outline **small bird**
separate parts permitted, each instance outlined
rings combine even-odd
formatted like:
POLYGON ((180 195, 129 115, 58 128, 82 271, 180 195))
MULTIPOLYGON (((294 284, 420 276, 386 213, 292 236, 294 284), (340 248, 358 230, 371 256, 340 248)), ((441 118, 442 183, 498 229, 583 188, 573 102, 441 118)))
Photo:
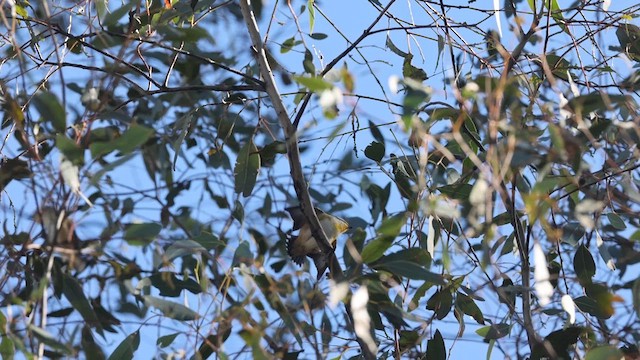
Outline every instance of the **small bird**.
MULTIPOLYGON (((285 210, 288 211, 294 223, 293 230, 300 230, 298 236, 292 236, 288 239, 287 246, 287 251, 289 255, 296 264, 302 265, 304 260, 305 256, 309 256, 316 262, 316 266, 320 265, 315 259, 324 258, 321 249, 313 236, 307 220, 300 206, 286 208, 285 210)), ((316 213, 321 226, 330 244, 335 248, 336 239, 349 228, 348 223, 342 219, 315 208, 316 213)), ((320 272, 324 273, 325 266, 323 270, 318 267, 319 277, 323 275, 320 272)))
POLYGON ((68 264, 73 268, 79 271, 83 270, 87 265, 88 258, 93 258, 96 254, 95 244, 81 241, 76 234, 76 224, 66 211, 62 209, 58 211, 52 207, 46 206, 37 211, 34 216, 34 220, 42 225, 45 239, 44 245, 52 249, 54 253, 62 258, 68 264))
POLYGON ((46 235, 47 245, 61 247, 71 249, 75 249, 79 248, 79 240, 75 232, 75 225, 72 219, 68 217, 65 211, 63 210, 58 211, 51 207, 43 207, 40 212, 35 214, 35 220, 42 224, 45 235, 46 235))

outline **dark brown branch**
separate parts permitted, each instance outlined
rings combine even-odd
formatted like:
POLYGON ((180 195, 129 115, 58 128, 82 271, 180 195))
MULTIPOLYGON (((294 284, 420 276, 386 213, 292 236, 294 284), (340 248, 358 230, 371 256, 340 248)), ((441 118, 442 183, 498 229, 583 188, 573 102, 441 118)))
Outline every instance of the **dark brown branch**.
MULTIPOLYGON (((243 16, 254 47, 256 51, 261 75, 265 83, 266 91, 270 98, 280 124, 283 129, 286 139, 287 154, 289 159, 292 181, 301 207, 309 223, 313 235, 324 255, 328 255, 332 265, 330 270, 333 277, 339 279, 344 277, 342 270, 336 258, 333 254, 333 248, 330 244, 320 224, 309 194, 306 180, 302 168, 298 143, 297 130, 293 125, 284 106, 272 72, 266 56, 265 47, 262 41, 255 17, 251 9, 250 0, 241 0, 240 3, 243 16)), ((355 336, 365 359, 375 359, 375 355, 370 351, 368 346, 360 337, 355 336)), ((345 305, 347 315, 351 324, 353 324, 353 317, 348 305, 345 305)))

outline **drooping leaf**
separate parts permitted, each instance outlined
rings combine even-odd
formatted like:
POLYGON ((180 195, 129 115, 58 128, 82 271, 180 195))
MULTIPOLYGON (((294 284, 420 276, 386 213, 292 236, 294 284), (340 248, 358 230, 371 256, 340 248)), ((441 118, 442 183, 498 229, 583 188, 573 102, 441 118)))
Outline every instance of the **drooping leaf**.
POLYGON ((175 339, 181 333, 175 333, 171 334, 162 336, 157 339, 156 343, 159 347, 164 348, 172 344, 175 339))
POLYGON ((42 92, 33 97, 33 103, 44 121, 52 124, 54 130, 63 133, 66 129, 66 112, 62 105, 54 94, 50 92, 42 92))
POLYGON ((373 267, 379 269, 383 269, 388 271, 393 274, 410 279, 423 280, 439 285, 445 285, 444 280, 442 275, 431 272, 420 266, 412 262, 401 260, 395 261, 380 261, 373 267))
POLYGON ((426 358, 436 360, 447 360, 447 355, 444 340, 439 330, 435 331, 433 338, 428 340, 427 345, 426 358))
POLYGON ((378 163, 382 162, 381 161, 384 157, 385 153, 385 149, 384 145, 376 141, 373 141, 366 147, 364 152, 366 157, 378 163))
POLYGON ((294 80, 301 85, 307 88, 311 91, 316 93, 333 88, 333 85, 320 77, 313 77, 297 76, 293 76, 294 80))
POLYGON ((427 302, 426 308, 435 312, 437 319, 441 320, 445 318, 449 313, 453 304, 453 296, 450 288, 444 287, 439 290, 431 296, 427 302))
POLYGON ((184 280, 180 279, 172 272, 161 271, 150 276, 151 284, 160 291, 160 296, 175 297, 181 296, 180 295, 184 289, 194 294, 198 294, 202 292, 201 285, 194 280, 190 278, 184 280))
POLYGON ((617 28, 616 35, 622 49, 629 58, 636 61, 640 61, 640 27, 632 24, 622 24, 617 28))
POLYGON ((578 340, 578 339, 585 330, 585 328, 574 326, 552 332, 544 338, 544 342, 534 346, 531 356, 531 360, 539 360, 551 357, 551 353, 547 350, 550 346, 553 350, 553 356, 564 359, 568 359, 572 358, 569 351, 578 340))
POLYGON ((103 329, 94 310, 85 295, 83 288, 75 278, 69 275, 65 274, 63 276, 63 293, 71 305, 80 313, 86 324, 96 329, 99 334, 103 335, 103 329))
POLYGON ((117 150, 123 154, 128 154, 140 146, 146 143, 154 132, 154 130, 141 125, 134 124, 124 133, 119 137, 112 141, 102 142, 94 142, 90 144, 91 153, 94 158, 97 158, 117 150))
POLYGON ((126 226, 126 229, 124 234, 124 238, 129 244, 134 245, 145 245, 149 243, 155 239, 158 235, 162 229, 162 225, 155 223, 134 223, 126 226))
POLYGON ((576 274, 580 280, 585 282, 589 282, 596 272, 596 266, 593 257, 585 245, 580 245, 578 248, 574 257, 574 261, 573 263, 576 274))
POLYGON ((154 307, 161 311, 164 316, 177 320, 182 321, 187 321, 194 320, 199 318, 199 314, 193 310, 181 304, 156 297, 148 295, 144 295, 143 298, 146 305, 154 307))
POLYGON ((366 264, 370 263, 380 258, 388 248, 392 245, 393 241, 400 231, 406 220, 406 216, 404 213, 385 219, 377 230, 379 236, 365 246, 362 252, 362 261, 366 264))
POLYGON ((386 41, 386 46, 394 53, 399 56, 403 58, 406 58, 410 55, 397 48, 389 36, 387 36, 386 41))
POLYGON ((590 349, 587 353, 584 359, 587 360, 618 360, 623 358, 627 358, 620 349, 609 345, 600 346, 590 349))
POLYGON ((615 229, 620 230, 625 230, 627 226, 620 216, 614 213, 606 213, 607 217, 610 223, 615 229))
POLYGON ((481 336, 486 340, 496 340, 509 335, 511 328, 510 324, 504 323, 497 323, 491 325, 480 328, 476 330, 476 333, 481 336))
POLYGON ((460 292, 458 292, 456 296, 455 306, 460 309, 463 313, 472 317, 480 324, 484 324, 484 317, 482 312, 478 306, 472 298, 460 292))
POLYGON ((242 193, 244 197, 250 196, 256 183, 257 178, 261 163, 259 154, 257 148, 253 142, 253 140, 249 140, 241 149, 238 154, 234 170, 235 188, 236 193, 242 193))
POLYGON ((413 56, 412 54, 408 54, 405 58, 403 64, 403 77, 408 78, 421 82, 427 79, 428 77, 425 71, 412 65, 411 63, 413 56))
POLYGON ((138 348, 140 343, 140 335, 139 331, 135 331, 126 337, 118 346, 110 356, 108 360, 129 360, 134 358, 134 354, 138 348))
POLYGON ((55 350, 58 351, 63 355, 71 355, 73 350, 58 340, 60 339, 46 330, 34 325, 35 324, 29 324, 27 328, 33 333, 38 340, 55 350))

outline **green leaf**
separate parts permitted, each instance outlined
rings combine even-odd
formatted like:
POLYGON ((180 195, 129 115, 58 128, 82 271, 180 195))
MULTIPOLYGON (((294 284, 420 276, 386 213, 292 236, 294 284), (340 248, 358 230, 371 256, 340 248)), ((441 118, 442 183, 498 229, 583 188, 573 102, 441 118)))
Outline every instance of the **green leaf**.
POLYGON ((581 327, 573 326, 560 330, 554 331, 545 337, 543 342, 536 344, 532 350, 530 360, 539 360, 553 358, 562 359, 571 359, 572 357, 569 351, 578 340, 579 337, 584 333, 585 329, 581 327))
POLYGON ((121 18, 122 19, 135 5, 135 2, 124 2, 125 5, 111 12, 108 12, 108 2, 104 1, 106 2, 105 7, 106 16, 103 17, 103 22, 102 24, 104 28, 107 28, 117 24, 121 18))
POLYGON ((406 221, 406 217, 404 213, 384 219, 377 231, 380 236, 377 237, 365 246, 362 252, 362 260, 366 265, 380 258, 388 248, 392 245, 393 241, 406 221))
POLYGON ((238 266, 242 263, 247 264, 252 264, 254 260, 254 254, 251 250, 250 244, 246 241, 242 241, 236 249, 233 257, 232 264, 233 267, 238 266))
POLYGON ((204 254, 208 255, 206 248, 196 241, 187 239, 185 240, 178 240, 174 242, 166 249, 164 253, 164 257, 169 261, 181 257, 189 255, 195 255, 204 254))
POLYGON ((327 38, 329 36, 323 33, 313 33, 309 35, 312 38, 316 40, 322 40, 327 38))
POLYGON ((578 248, 574 257, 574 269, 579 279, 584 282, 589 282, 596 272, 596 267, 595 262, 591 254, 585 245, 581 244, 578 248))
POLYGON ((442 336, 439 330, 436 331, 432 339, 429 339, 427 343, 426 359, 435 360, 446 360, 447 356, 445 344, 442 336))
POLYGON ((618 230, 622 230, 626 229, 626 225, 625 223, 620 216, 614 213, 606 213, 607 217, 609 221, 614 228, 618 230))
POLYGON ((640 277, 638 277, 634 282, 632 288, 632 297, 633 307, 639 320, 640 320, 640 277))
POLYGON ((314 76, 310 77, 298 76, 294 76, 293 79, 301 85, 307 88, 311 91, 317 93, 333 88, 332 84, 326 81, 321 77, 316 77, 314 76))
POLYGON ((602 94, 599 92, 593 92, 589 94, 578 96, 568 101, 566 107, 576 113, 580 113, 583 117, 592 112, 598 112, 602 113, 608 110, 610 105, 613 108, 624 108, 627 102, 633 102, 633 99, 626 95, 606 94, 602 94))
POLYGON ((238 154, 234 170, 235 188, 236 193, 242 193, 244 197, 250 196, 256 183, 257 178, 260 167, 260 156, 252 139, 244 145, 240 150, 238 154))
POLYGON ((133 124, 124 134, 112 141, 106 142, 95 142, 90 145, 92 156, 95 158, 102 156, 116 150, 120 151, 123 154, 128 154, 138 147, 146 143, 154 132, 154 130, 141 125, 133 124))
POLYGON ((124 234, 124 238, 129 244, 134 245, 147 245, 156 238, 162 229, 162 225, 155 223, 135 223, 126 225, 126 229, 124 234))
POLYGON ((173 169, 175 172, 178 157, 181 151, 181 147, 189 130, 191 126, 192 121, 194 117, 193 112, 189 112, 176 121, 176 122, 172 130, 179 133, 176 139, 173 143, 172 147, 174 151, 173 165, 173 169))
POLYGON ((64 274, 63 277, 63 293, 71 305, 80 313, 86 324, 96 329, 97 332, 102 335, 103 331, 102 327, 94 310, 90 303, 86 297, 82 287, 76 279, 70 275, 64 274))
POLYGON ((412 54, 408 54, 405 58, 403 64, 403 77, 413 79, 421 82, 428 78, 425 71, 412 65, 411 63, 413 56, 412 54))
POLYGON ((385 143, 384 137, 376 124, 369 120, 368 123, 369 128, 372 135, 375 140, 380 143, 384 145, 385 143))
POLYGON ((0 342, 0 357, 2 357, 2 359, 6 359, 10 360, 14 359, 15 353, 15 345, 14 343, 9 336, 2 336, 2 340, 0 342))
POLYGON ((168 335, 162 336, 157 339, 156 343, 160 348, 164 348, 172 344, 176 337, 182 333, 175 333, 168 335))
POLYGON ((303 63, 303 67, 306 73, 314 75, 316 74, 315 67, 313 61, 313 56, 311 52, 307 49, 306 48, 303 63))
POLYGON ((139 331, 136 331, 126 337, 118 346, 110 356, 108 360, 128 360, 133 359, 135 353, 139 346, 140 342, 140 335, 139 331))
POLYGON ((431 265, 431 259, 427 251, 423 248, 411 247, 413 248, 403 249, 398 251, 382 257, 377 263, 384 263, 396 261, 407 261, 412 262, 420 266, 427 268, 431 265))
POLYGON ((90 183, 94 186, 98 184, 100 180, 106 173, 127 162, 131 159, 136 155, 132 153, 118 158, 112 162, 108 162, 104 161, 103 164, 104 164, 100 170, 96 171, 90 179, 90 183))
POLYGON ((158 33, 165 41, 182 42, 196 42, 200 40, 207 39, 211 38, 209 32, 203 28, 198 26, 188 27, 177 27, 172 25, 165 24, 161 25, 158 25, 155 29, 158 33))
POLYGON ((434 284, 441 285, 445 284, 443 276, 439 274, 431 272, 420 266, 412 262, 401 260, 390 261, 378 262, 376 265, 372 265, 373 268, 386 270, 395 275, 412 279, 429 281, 434 284))
POLYGON ((226 244, 222 241, 220 241, 218 237, 210 233, 206 232, 202 232, 201 234, 194 237, 193 240, 195 241, 201 245, 208 251, 213 249, 216 247, 223 246, 226 244))
POLYGON ((56 136, 56 146, 64 155, 73 164, 77 166, 82 166, 84 163, 84 151, 76 142, 69 138, 63 133, 57 133, 56 136))
POLYGON ((491 324, 493 325, 483 327, 476 330, 476 334, 480 335, 486 340, 496 340, 509 335, 511 328, 509 324, 503 323, 491 324))
POLYGON ((310 34, 314 34, 313 33, 315 22, 315 14, 314 1, 316 0, 308 0, 307 3, 307 7, 309 14, 309 20, 310 34))
POLYGON ((194 280, 190 278, 183 280, 179 279, 174 273, 165 271, 156 273, 149 277, 152 286, 156 288, 160 291, 160 296, 173 297, 179 296, 184 289, 194 294, 198 294, 202 292, 202 287, 194 280))
POLYGON ((461 200, 465 201, 469 199, 470 194, 473 188, 473 186, 469 184, 458 184, 454 185, 447 185, 439 187, 438 190, 443 194, 448 196, 449 198, 461 200))
POLYGON ((456 298, 455 306, 461 310, 465 314, 471 316, 480 324, 485 324, 484 320, 483 313, 472 298, 458 291, 456 298))
POLYGON ((199 314, 193 310, 181 304, 156 297, 148 295, 143 296, 145 304, 148 306, 152 306, 156 308, 161 311, 164 316, 177 320, 182 321, 187 321, 194 320, 199 318, 199 314))
POLYGON ((383 158, 384 158, 385 152, 385 146, 377 141, 373 141, 366 147, 364 152, 366 157, 378 163, 380 163, 383 158))
POLYGON ((563 31, 569 34, 569 30, 566 26, 562 13, 562 9, 559 6, 557 0, 545 0, 545 4, 547 8, 550 8, 551 16, 553 18, 563 31))
POLYGON ((284 54, 285 53, 289 52, 293 47, 300 43, 301 42, 296 42, 295 37, 293 37, 286 39, 281 45, 280 49, 280 53, 284 54))
POLYGON ((441 320, 443 319, 450 313, 453 302, 453 296, 449 287, 447 287, 439 290, 430 297, 427 302, 426 307, 429 310, 434 310, 437 320, 441 320))
POLYGON ((50 122, 55 130, 62 133, 66 130, 66 112, 55 95, 49 92, 40 92, 33 99, 33 103, 40 114, 40 115, 45 122, 50 122))
POLYGON ((618 360, 624 358, 622 351, 615 347, 608 345, 604 345, 606 346, 601 346, 590 349, 587 353, 584 359, 587 360, 618 360))
POLYGON ((574 300, 575 305, 582 311, 594 316, 601 318, 605 318, 604 314, 602 314, 600 307, 596 301, 596 300, 586 296, 582 296, 575 299, 574 300))
POLYGON ((438 69, 439 61, 442 55, 442 53, 444 49, 445 44, 445 40, 443 36, 439 34, 438 35, 437 41, 438 47, 438 55, 436 58, 435 70, 436 69, 438 69))
POLYGON ((388 35, 387 36, 386 41, 386 45, 392 52, 401 57, 406 59, 410 54, 404 52, 398 48, 397 48, 388 35))
POLYGON ((619 41, 620 45, 622 49, 629 58, 635 61, 640 61, 640 27, 632 24, 623 24, 616 30, 616 35, 619 41))
POLYGON ((38 340, 55 350, 61 352, 66 355, 72 355, 72 350, 64 344, 60 342, 58 337, 54 337, 51 333, 39 327, 32 324, 28 324, 28 330, 32 332, 38 340))
MULTIPOLYGON (((203 339, 202 343, 198 349, 196 355, 191 359, 208 359, 213 354, 216 349, 216 345, 218 341, 218 337, 214 334, 210 334, 206 339, 203 339)), ((222 360, 225 357, 221 357, 222 360)))

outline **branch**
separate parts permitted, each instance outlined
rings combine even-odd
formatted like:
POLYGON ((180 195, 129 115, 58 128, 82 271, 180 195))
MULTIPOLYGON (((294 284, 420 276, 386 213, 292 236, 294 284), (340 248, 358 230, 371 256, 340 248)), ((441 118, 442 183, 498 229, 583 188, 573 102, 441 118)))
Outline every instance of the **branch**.
MULTIPOLYGON (((287 153, 294 187, 303 212, 309 223, 313 236, 324 255, 329 255, 331 264, 330 271, 334 278, 341 280, 344 276, 342 270, 333 252, 333 248, 328 241, 325 233, 320 224, 309 194, 306 180, 302 168, 296 129, 293 125, 284 106, 278 89, 266 56, 265 48, 260 35, 255 17, 251 9, 250 0, 240 0, 241 11, 254 47, 256 51, 261 76, 264 80, 266 91, 270 98, 280 124, 283 129, 285 136, 287 153)), ((370 351, 368 346, 360 337, 355 336, 365 359, 375 359, 375 355, 370 351)), ((353 324, 353 318, 349 306, 345 304, 347 315, 351 324, 353 324)))
POLYGON ((243 16, 254 47, 256 51, 259 65, 260 73, 265 83, 265 89, 276 112, 278 121, 284 132, 286 143, 287 154, 289 159, 292 181, 303 212, 307 218, 314 237, 323 253, 329 254, 333 252, 333 248, 328 241, 326 235, 321 227, 310 197, 306 180, 302 168, 300 154, 298 146, 298 139, 296 130, 293 126, 283 103, 269 64, 267 60, 266 53, 260 35, 254 15, 250 7, 250 0, 241 0, 240 3, 243 16))

